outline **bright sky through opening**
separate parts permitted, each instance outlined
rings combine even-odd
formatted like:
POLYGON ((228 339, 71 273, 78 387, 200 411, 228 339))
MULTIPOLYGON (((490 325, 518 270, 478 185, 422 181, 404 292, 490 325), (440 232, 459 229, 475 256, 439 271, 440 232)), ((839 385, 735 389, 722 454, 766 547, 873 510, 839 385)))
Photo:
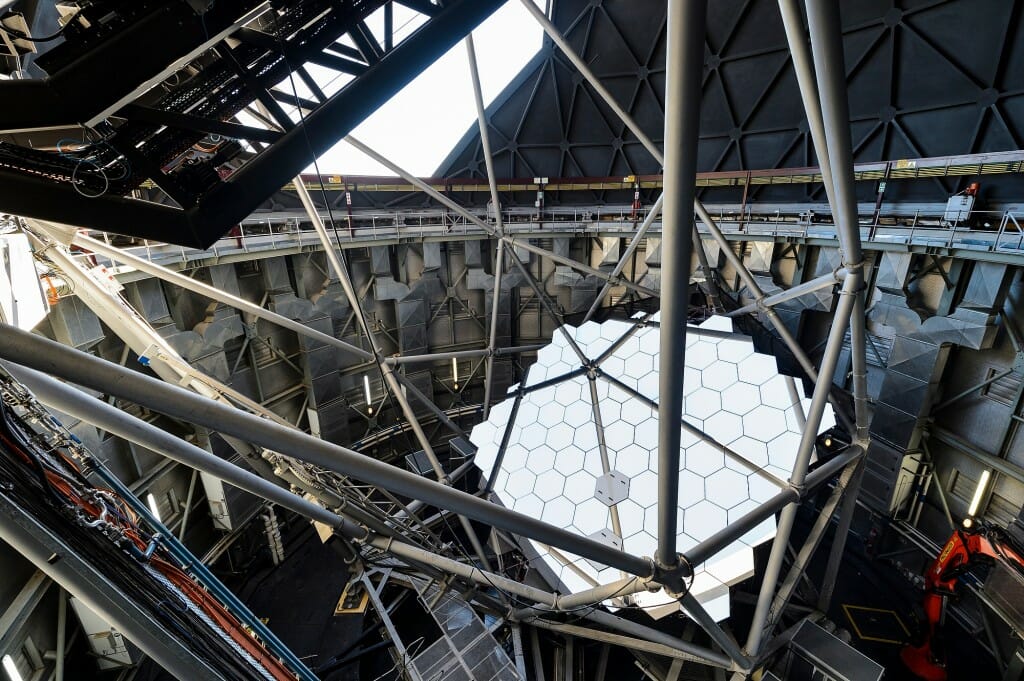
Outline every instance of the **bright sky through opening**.
MULTIPOLYGON (((419 176, 431 175, 470 127, 476 125, 476 113, 465 42, 460 40, 453 48, 371 116, 353 132, 354 136, 396 163, 419 176)), ((489 104, 537 52, 541 44, 542 29, 519 2, 507 3, 473 32, 485 104, 489 104)), ((366 175, 394 175, 390 171, 342 142, 320 157, 319 168, 323 174, 366 175)), ((399 29, 409 17, 396 6, 395 26, 400 38, 403 34, 399 29)), ((311 166, 306 172, 315 172, 311 166)))

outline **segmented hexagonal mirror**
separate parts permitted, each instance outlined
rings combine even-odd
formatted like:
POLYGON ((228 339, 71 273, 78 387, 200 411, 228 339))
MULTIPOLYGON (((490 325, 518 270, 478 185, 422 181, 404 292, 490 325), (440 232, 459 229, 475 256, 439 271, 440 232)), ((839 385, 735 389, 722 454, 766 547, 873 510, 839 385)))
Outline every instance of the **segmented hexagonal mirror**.
MULTIPOLYGON (((478 448, 476 462, 487 476, 494 478, 494 493, 504 505, 584 536, 597 537, 634 555, 654 556, 657 546, 658 315, 626 321, 589 322, 577 328, 566 325, 540 353, 524 384, 510 390, 509 398, 492 408, 488 420, 475 427, 470 438, 478 448), (581 353, 596 370, 586 371, 581 353), (565 337, 571 336, 579 351, 565 337)), ((790 474, 802 435, 796 409, 807 410, 808 399, 795 406, 773 357, 754 353, 752 342, 741 338, 719 338, 694 332, 687 335, 682 422, 677 547, 683 553, 775 495, 790 474)), ((775 536, 775 520, 769 518, 697 569, 690 591, 718 621, 729 616, 729 587, 754 574, 753 547, 775 536)), ((534 567, 559 591, 568 594, 622 578, 621 572, 520 537, 521 545, 534 567)), ((629 600, 656 618, 678 610, 678 603, 663 593, 640 593, 629 600)), ((731 320, 713 316, 701 328, 732 332, 731 320)), ((826 408, 822 430, 834 426, 832 411, 826 408)))

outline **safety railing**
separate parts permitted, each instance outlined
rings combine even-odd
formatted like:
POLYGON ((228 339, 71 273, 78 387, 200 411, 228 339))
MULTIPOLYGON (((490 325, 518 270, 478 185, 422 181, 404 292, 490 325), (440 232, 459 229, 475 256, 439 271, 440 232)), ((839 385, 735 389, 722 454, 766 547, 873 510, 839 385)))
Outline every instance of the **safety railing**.
MULTIPOLYGON (((860 215, 861 234, 865 241, 952 249, 961 249, 1005 253, 1024 252, 1024 213, 1016 211, 972 211, 967 219, 953 224, 944 221, 942 208, 931 205, 913 210, 897 207, 860 215)), ((278 212, 249 218, 205 250, 99 233, 92 235, 147 260, 168 265, 250 255, 284 254, 321 248, 318 238, 299 213, 278 212)), ((485 232, 464 217, 442 209, 387 210, 363 210, 332 216, 327 225, 332 240, 338 247, 482 236, 485 232)), ((540 212, 532 208, 502 210, 502 220, 506 234, 543 238, 547 236, 632 234, 647 215, 648 209, 626 206, 552 207, 540 212)), ((730 238, 750 237, 795 240, 836 240, 836 227, 830 215, 795 205, 775 208, 727 206, 709 207, 720 229, 730 238)), ((493 211, 477 210, 476 217, 493 221, 493 211)), ((655 237, 660 233, 660 221, 656 221, 648 235, 655 237)), ((95 262, 110 265, 105 259, 81 253, 95 262)), ((706 234, 706 228, 698 224, 700 231, 706 234)))

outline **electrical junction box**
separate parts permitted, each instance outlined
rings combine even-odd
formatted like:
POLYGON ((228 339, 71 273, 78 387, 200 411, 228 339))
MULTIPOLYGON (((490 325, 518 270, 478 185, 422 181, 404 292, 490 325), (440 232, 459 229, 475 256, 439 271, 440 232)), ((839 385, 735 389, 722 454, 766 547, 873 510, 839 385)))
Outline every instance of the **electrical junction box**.
POLYGON ((975 203, 976 197, 972 195, 955 195, 948 199, 943 219, 944 222, 954 225, 964 222, 968 219, 975 203))
POLYGON ((90 647, 97 656, 97 660, 100 670, 117 669, 130 666, 133 662, 124 638, 111 624, 92 610, 77 598, 70 598, 69 602, 80 621, 90 647))

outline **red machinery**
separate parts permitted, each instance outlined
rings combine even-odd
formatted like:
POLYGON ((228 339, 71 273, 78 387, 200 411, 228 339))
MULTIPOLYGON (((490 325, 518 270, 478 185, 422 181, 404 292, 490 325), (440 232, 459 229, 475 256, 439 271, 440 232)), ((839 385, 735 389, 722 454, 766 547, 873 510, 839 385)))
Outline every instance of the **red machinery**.
POLYGON ((955 531, 925 574, 925 596, 923 604, 927 623, 924 641, 919 645, 908 645, 901 650, 901 660, 917 676, 927 681, 945 681, 947 677, 944 656, 940 649, 938 635, 944 622, 946 601, 952 596, 961 577, 972 568, 986 563, 990 564, 999 561, 1024 574, 1024 550, 1003 530, 979 520, 969 518, 964 520, 963 528, 955 531))

